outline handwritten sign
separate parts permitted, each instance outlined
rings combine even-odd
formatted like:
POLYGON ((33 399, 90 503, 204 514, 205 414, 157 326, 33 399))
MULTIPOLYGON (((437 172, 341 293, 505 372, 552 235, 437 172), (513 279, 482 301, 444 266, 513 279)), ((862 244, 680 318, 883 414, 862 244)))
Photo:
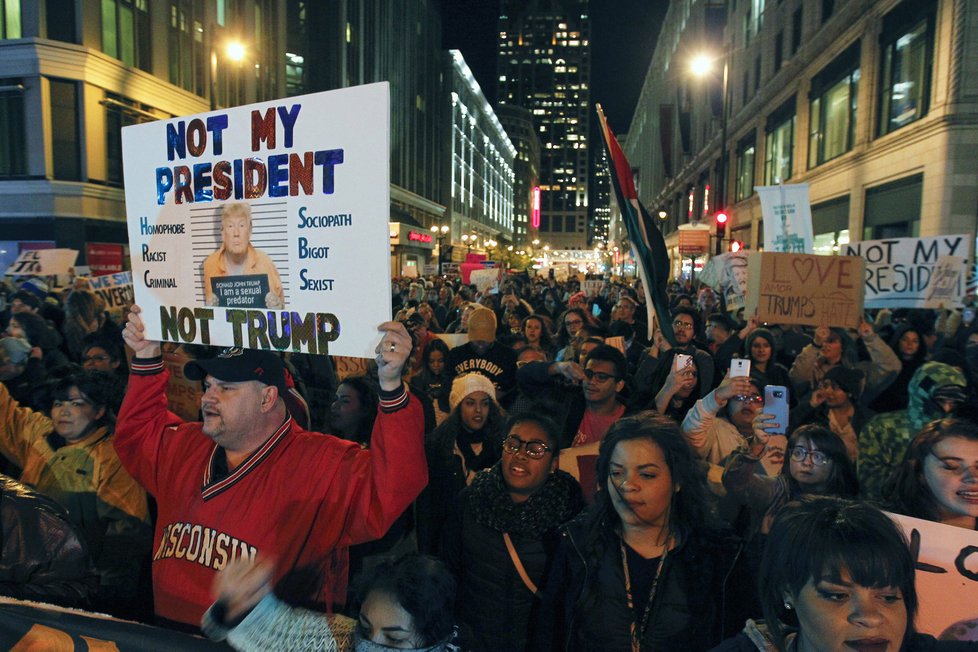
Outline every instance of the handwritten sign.
POLYGON ((6 269, 6 276, 34 276, 67 275, 77 259, 79 251, 71 249, 34 249, 23 251, 13 263, 6 269))
POLYGON ((916 584, 920 606, 917 621, 918 630, 940 638, 945 634, 952 640, 978 640, 978 628, 958 625, 978 618, 978 532, 966 529, 894 514, 888 514, 903 530, 910 543, 912 553, 917 561, 916 584), (969 630, 971 638, 966 638, 969 630))
POLYGON ((924 306, 931 277, 940 256, 968 256, 968 235, 948 235, 933 237, 911 238, 895 238, 883 240, 869 240, 842 245, 841 253, 848 256, 859 256, 865 259, 865 308, 899 307, 919 308, 924 306))
POLYGON ((782 324, 823 325, 856 328, 860 323, 863 307, 863 259, 856 257, 761 252, 751 256, 748 263, 748 286, 746 311, 749 315, 756 309, 760 321, 782 324))
POLYGON ((129 306, 133 304, 135 299, 134 295, 131 271, 92 277, 84 279, 90 289, 100 296, 105 303, 107 309, 114 317, 122 317, 129 306))
POLYGON ((961 307, 964 293, 966 264, 965 258, 961 256, 955 256, 941 255, 932 272, 924 304, 924 308, 942 308, 961 307))
POLYGON ((122 132, 129 234, 135 294, 149 337, 164 341, 299 352, 371 357, 377 336, 376 325, 390 319, 389 188, 389 85, 379 83, 255 104, 126 127, 122 132), (256 276, 266 276, 267 291, 257 295, 253 286, 233 283, 216 291, 212 280, 256 276))

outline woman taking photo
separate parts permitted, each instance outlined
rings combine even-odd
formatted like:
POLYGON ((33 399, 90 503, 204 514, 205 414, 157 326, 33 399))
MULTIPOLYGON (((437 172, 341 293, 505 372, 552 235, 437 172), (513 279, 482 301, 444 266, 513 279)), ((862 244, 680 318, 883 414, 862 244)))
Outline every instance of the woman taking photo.
POLYGON ((459 582, 458 616, 472 636, 468 650, 525 650, 536 594, 559 540, 558 527, 573 518, 584 506, 581 488, 570 474, 557 469, 559 428, 552 420, 541 416, 523 416, 510 419, 501 461, 488 470, 478 473, 472 484, 461 492, 453 519, 447 525, 440 556, 446 561, 459 582))
POLYGON ((431 401, 435 414, 436 425, 441 425, 449 415, 450 410, 449 399, 452 383, 452 370, 448 363, 449 355, 449 348, 443 339, 434 339, 426 346, 423 354, 420 372, 412 378, 411 385, 413 389, 428 397, 431 401))
POLYGON ((923 428, 911 443, 901 464, 884 487, 883 495, 890 497, 889 509, 901 514, 973 530, 978 529, 978 426, 965 419, 948 418, 931 422, 923 428))
POLYGON ((715 648, 713 652, 821 652, 856 651, 902 652, 975 651, 978 643, 939 641, 915 631, 914 621, 919 604, 915 587, 915 562, 903 535, 893 521, 873 506, 820 496, 789 505, 774 523, 765 551, 758 581, 764 616, 763 624, 749 620, 741 633, 715 648))
POLYGON ((640 652, 644 650, 705 650, 723 639, 724 605, 725 584, 739 551, 738 543, 713 530, 708 493, 692 455, 673 420, 647 411, 615 422, 601 443, 596 469, 600 488, 591 507, 567 526, 544 590, 541 613, 531 649, 621 652, 640 652))

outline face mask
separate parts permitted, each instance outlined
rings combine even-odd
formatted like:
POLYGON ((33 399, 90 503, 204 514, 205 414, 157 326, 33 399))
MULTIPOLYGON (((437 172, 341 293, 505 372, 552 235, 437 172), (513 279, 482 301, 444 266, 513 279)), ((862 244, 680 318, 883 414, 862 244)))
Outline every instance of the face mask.
MULTIPOLYGON (((376 643, 363 638, 359 631, 355 631, 353 639, 355 652, 389 652, 396 649, 399 650, 405 648, 394 648, 376 643)), ((407 648, 412 652, 458 652, 459 648, 455 645, 447 641, 429 647, 421 648, 407 648)), ((449 640, 453 640, 455 636, 454 632, 449 640)))

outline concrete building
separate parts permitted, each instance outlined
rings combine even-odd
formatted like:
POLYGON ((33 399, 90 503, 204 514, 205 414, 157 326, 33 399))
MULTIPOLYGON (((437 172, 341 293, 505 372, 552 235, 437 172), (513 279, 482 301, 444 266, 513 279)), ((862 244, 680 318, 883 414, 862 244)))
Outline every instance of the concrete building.
POLYGON ((665 212, 663 227, 678 275, 677 226, 711 218, 719 205, 729 209, 728 237, 757 250, 763 243, 761 211, 754 186, 804 182, 810 185, 816 251, 828 252, 850 240, 965 233, 974 241, 978 200, 978 170, 973 153, 978 142, 978 3, 974 0, 851 0, 847 2, 677 0, 670 6, 629 132, 626 154, 638 170, 639 197, 652 213, 665 212), (688 72, 691 59, 702 52, 711 52, 716 64, 712 78, 697 79, 688 72), (724 60, 728 62, 728 93, 723 98, 721 72, 724 60), (724 197, 716 197, 718 185, 725 188, 724 197), (722 168, 725 183, 717 183, 722 168))
POLYGON ((520 107, 512 105, 500 105, 494 110, 517 152, 514 162, 514 200, 513 245, 519 249, 524 249, 535 239, 539 238, 540 200, 540 183, 541 145, 535 129, 530 112, 520 107))
POLYGON ((582 249, 588 246, 589 159, 588 155, 590 114, 590 20, 587 0, 502 0, 498 25, 498 104, 521 106, 531 112, 541 143, 541 219, 539 238, 556 249, 582 249))
POLYGON ((4 2, 0 30, 0 238, 4 242, 42 241, 81 250, 80 264, 85 264, 85 243, 126 243, 127 237, 122 171, 120 127, 131 124, 206 111, 221 106, 281 97, 285 87, 279 64, 285 30, 284 4, 247 0, 234 15, 226 11, 226 2, 104 0, 100 2, 4 2), (246 45, 240 60, 232 61, 226 47, 233 38, 246 45))

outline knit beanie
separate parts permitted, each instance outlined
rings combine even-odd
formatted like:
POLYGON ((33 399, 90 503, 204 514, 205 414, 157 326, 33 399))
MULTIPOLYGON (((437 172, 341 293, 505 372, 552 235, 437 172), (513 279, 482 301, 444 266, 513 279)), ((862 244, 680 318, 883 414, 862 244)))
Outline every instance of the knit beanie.
POLYGON ((470 372, 456 377, 453 382, 449 400, 450 409, 454 410, 457 405, 464 399, 471 394, 477 392, 485 392, 494 402, 496 399, 496 392, 495 387, 490 379, 482 374, 475 372, 470 372))

